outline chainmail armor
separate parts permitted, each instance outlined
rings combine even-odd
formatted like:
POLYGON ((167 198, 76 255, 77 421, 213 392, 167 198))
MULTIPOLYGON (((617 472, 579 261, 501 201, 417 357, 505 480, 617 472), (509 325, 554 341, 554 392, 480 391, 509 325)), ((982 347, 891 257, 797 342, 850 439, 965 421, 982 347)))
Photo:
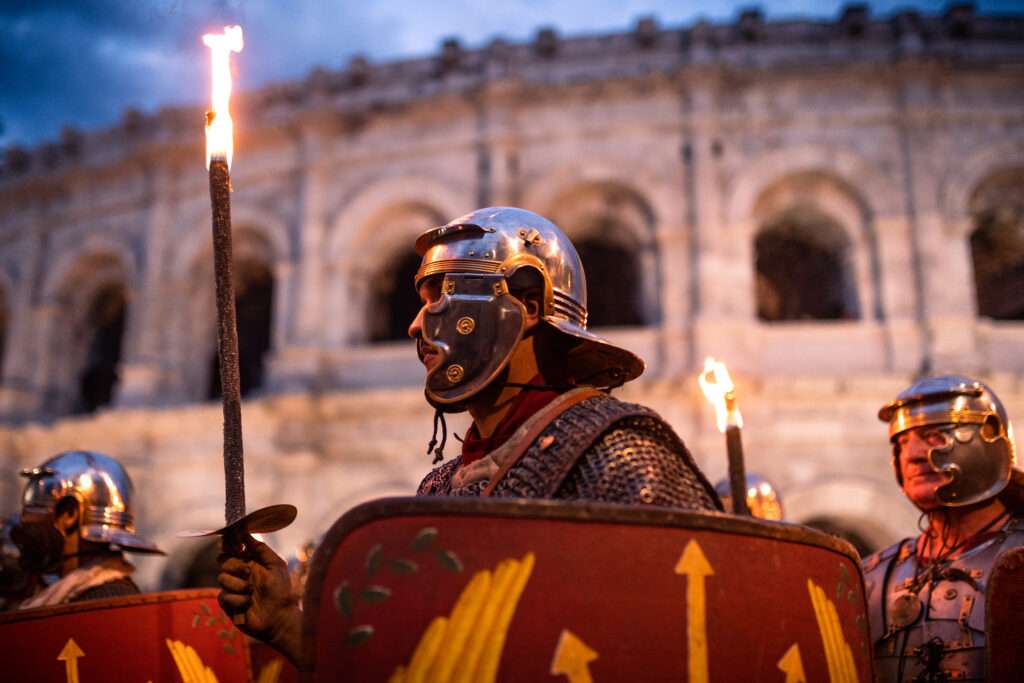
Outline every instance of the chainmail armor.
POLYGON ((82 602, 91 600, 112 598, 139 594, 141 591, 130 577, 126 577, 121 579, 116 579, 100 585, 88 589, 69 601, 72 603, 82 602))
MULTIPOLYGON (((668 424, 649 408, 624 402, 602 394, 576 404, 552 421, 496 486, 492 494, 496 497, 545 498, 664 506, 692 510, 722 510, 718 497, 679 438, 668 424)), ((419 486, 418 495, 479 496, 487 484, 484 480, 457 490, 451 487, 452 477, 461 464, 461 458, 454 458, 431 471, 419 486)))

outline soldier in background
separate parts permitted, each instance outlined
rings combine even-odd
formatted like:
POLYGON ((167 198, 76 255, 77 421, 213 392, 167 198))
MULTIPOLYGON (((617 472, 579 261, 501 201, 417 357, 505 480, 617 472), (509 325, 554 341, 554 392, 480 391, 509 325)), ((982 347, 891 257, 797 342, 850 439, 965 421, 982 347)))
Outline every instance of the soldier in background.
MULTIPOLYGON (((587 330, 586 279, 576 249, 556 225, 534 213, 514 207, 484 208, 420 235, 415 247, 423 259, 414 284, 424 305, 408 330, 426 370, 426 399, 435 409, 435 433, 427 449, 440 463, 446 435, 443 414, 468 411, 474 420, 463 441, 460 455, 432 470, 419 486, 418 495, 557 499, 665 506, 688 510, 722 510, 718 497, 673 429, 651 409, 613 399, 607 392, 641 375, 643 360, 587 330)), ((245 631, 270 643, 297 663, 301 652, 301 618, 284 562, 263 544, 253 543, 251 558, 226 558, 220 576, 221 604, 229 614, 245 614, 245 631)))
POLYGON ((47 585, 40 583, 39 591, 18 605, 23 609, 140 593, 131 576, 135 568, 125 560, 123 552, 164 554, 159 548, 135 533, 132 505, 133 487, 125 469, 114 458, 94 452, 73 451, 59 454, 35 468, 21 471, 29 480, 23 494, 20 521, 12 528, 11 537, 19 549, 21 568, 36 581, 50 574, 57 578, 47 585))
POLYGON ((905 495, 921 512, 922 532, 865 559, 863 565, 868 595, 870 622, 878 680, 883 683, 910 681, 986 680, 985 592, 993 565, 1003 552, 1024 545, 1024 473, 1014 469, 1015 447, 1011 423, 1000 400, 988 386, 966 377, 945 376, 921 379, 880 410, 878 418, 889 423, 895 476, 905 495))
MULTIPOLYGON (((748 510, 753 517, 773 521, 782 521, 784 517, 783 502, 778 488, 764 477, 755 473, 746 473, 746 480, 747 487, 745 496, 748 510)), ((716 483, 715 489, 721 500, 726 511, 733 511, 730 483, 730 479, 726 478, 716 483)))

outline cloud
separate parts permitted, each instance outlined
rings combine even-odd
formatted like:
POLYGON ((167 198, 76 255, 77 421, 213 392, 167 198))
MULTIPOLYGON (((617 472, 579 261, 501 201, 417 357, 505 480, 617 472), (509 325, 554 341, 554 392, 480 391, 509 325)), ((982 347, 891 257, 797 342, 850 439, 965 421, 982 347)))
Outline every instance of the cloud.
POLYGON ((186 0, 166 0, 148 3, 45 0, 4 4, 0 10, 0 88, 0 119, 4 124, 0 143, 32 143, 56 136, 65 123, 87 128, 114 123, 128 106, 151 111, 165 104, 203 102, 207 97, 208 55, 199 38, 203 33, 218 30, 227 23, 240 23, 246 28, 247 51, 240 72, 239 89, 257 87, 269 81, 299 77, 318 64, 341 66, 353 52, 393 48, 386 31, 365 14, 342 3, 316 3, 306 0, 287 3, 261 2, 190 2, 186 0))
MULTIPOLYGON (((199 37, 228 23, 240 23, 246 31, 246 50, 238 58, 239 90, 253 89, 269 82, 300 78, 317 66, 340 68, 357 52, 381 61, 430 54, 446 36, 458 36, 467 46, 480 46, 499 35, 511 40, 528 40, 540 26, 553 26, 564 35, 625 30, 641 15, 655 15, 664 26, 690 23, 702 16, 721 21, 734 17, 744 2, 725 0, 509 0, 491 4, 472 0, 350 2, 331 0, 3 0, 0 11, 0 144, 32 144, 56 137, 65 123, 88 129, 116 122, 127 106, 152 111, 164 105, 200 103, 207 99, 208 57, 199 37)), ((760 2, 769 18, 798 16, 837 17, 844 0, 767 0, 760 2)), ((876 16, 909 4, 931 14, 943 11, 946 0, 880 0, 872 5, 876 16)), ((1020 0, 981 0, 978 11, 1020 11, 1020 0)))

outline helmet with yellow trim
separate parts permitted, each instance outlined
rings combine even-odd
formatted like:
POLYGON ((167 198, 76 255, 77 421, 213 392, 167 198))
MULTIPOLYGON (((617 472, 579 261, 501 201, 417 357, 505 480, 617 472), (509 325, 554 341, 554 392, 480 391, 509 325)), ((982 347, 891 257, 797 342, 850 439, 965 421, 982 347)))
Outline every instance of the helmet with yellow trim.
POLYGON ((443 277, 440 297, 425 309, 422 337, 440 353, 441 361, 429 372, 426 381, 426 397, 439 411, 454 412, 464 409, 465 403, 493 383, 507 366, 513 350, 524 335, 525 307, 510 291, 510 280, 526 268, 535 272, 543 283, 543 322, 569 341, 565 373, 569 384, 613 388, 641 375, 645 365, 639 357, 587 330, 586 279, 580 258, 570 240, 554 223, 531 211, 508 207, 482 208, 422 234, 415 245, 423 260, 416 276, 416 287, 431 276, 443 277))
POLYGON ((1016 451, 1012 425, 999 397, 984 383, 964 376, 947 375, 920 379, 879 410, 879 419, 889 423, 889 436, 893 446, 893 466, 898 483, 903 484, 899 459, 900 455, 899 436, 910 429, 932 427, 942 435, 942 444, 929 449, 928 458, 932 468, 948 476, 948 481, 936 488, 936 495, 941 504, 948 507, 968 505, 990 499, 1000 494, 1010 481, 1016 459, 1016 451))

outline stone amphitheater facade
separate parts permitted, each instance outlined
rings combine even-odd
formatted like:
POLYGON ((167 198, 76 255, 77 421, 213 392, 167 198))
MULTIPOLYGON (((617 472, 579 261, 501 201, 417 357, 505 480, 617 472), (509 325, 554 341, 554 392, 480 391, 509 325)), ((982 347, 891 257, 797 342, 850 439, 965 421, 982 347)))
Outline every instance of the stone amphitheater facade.
MULTIPOLYGON (((357 58, 347 67, 238 96, 233 205, 237 257, 271 278, 270 327, 259 380, 243 405, 249 507, 288 501, 301 508, 297 523, 270 540, 285 552, 326 529, 340 513, 368 497, 409 494, 431 464, 424 453, 432 416, 422 397, 422 374, 409 341, 379 341, 373 329, 399 295, 391 282, 418 232, 482 205, 520 205, 554 218, 574 240, 613 244, 634 272, 633 321, 601 331, 647 359, 647 373, 618 394, 654 406, 676 427, 713 481, 726 473, 724 442, 694 380, 706 355, 724 358, 738 381, 748 465, 782 489, 788 519, 832 524, 877 547, 913 530, 917 516, 895 487, 878 407, 922 371, 965 371, 989 379, 1019 420, 1024 420, 1024 321, 992 319, 981 310, 971 239, 985 215, 1020 220, 1024 196, 1024 18, 982 16, 961 5, 939 15, 874 16, 853 5, 833 21, 768 22, 748 11, 731 23, 666 27, 646 18, 622 34, 564 38, 545 28, 528 43, 495 42, 476 50, 450 40, 428 58, 378 64, 357 58), (842 314, 773 322, 758 294, 759 236, 781 221, 835 258, 842 314)), ((4 514, 17 510, 18 471, 64 449, 89 447, 125 461, 137 485, 139 527, 172 551, 168 563, 143 562, 144 584, 177 583, 196 550, 173 532, 216 524, 222 515, 220 403, 208 400, 215 324, 207 191, 200 110, 174 107, 149 116, 128 111, 118 127, 90 132, 67 130, 59 141, 30 150, 9 149, 0 179, 0 294, 3 316, 0 494, 4 514), (87 314, 103 296, 121 297, 116 383, 95 411, 74 415, 96 331, 87 314)), ((588 276, 614 293, 619 274, 604 266, 588 276)))

